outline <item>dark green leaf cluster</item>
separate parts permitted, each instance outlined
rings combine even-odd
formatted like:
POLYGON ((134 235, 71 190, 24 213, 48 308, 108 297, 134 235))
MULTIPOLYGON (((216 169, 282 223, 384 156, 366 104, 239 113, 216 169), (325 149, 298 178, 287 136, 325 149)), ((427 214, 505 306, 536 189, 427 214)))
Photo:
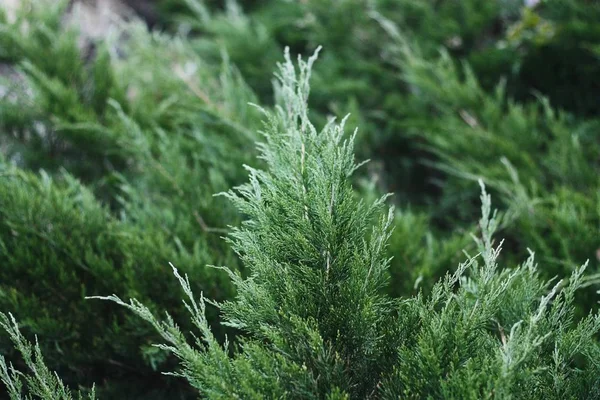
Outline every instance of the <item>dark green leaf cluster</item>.
MULTIPOLYGON (((448 174, 442 193, 444 201, 437 206, 438 218, 457 224, 470 219, 473 211, 463 204, 472 204, 476 194, 470 188, 470 181, 485 177, 486 183, 498 193, 509 213, 503 224, 503 229, 513 254, 525 253, 525 246, 533 246, 543 257, 546 277, 569 275, 583 260, 590 259, 592 270, 597 273, 600 259, 597 254, 600 220, 599 166, 596 160, 600 151, 600 145, 597 140, 598 121, 576 119, 562 111, 555 111, 544 97, 538 103, 520 104, 507 97, 504 82, 498 85, 495 92, 490 94, 483 90, 473 70, 467 65, 458 68, 446 52, 433 62, 425 59, 415 49, 408 46, 402 37, 398 36, 398 62, 404 72, 404 78, 412 93, 411 100, 414 109, 407 115, 404 123, 409 134, 425 139, 428 150, 437 155, 436 167, 448 174)), ((584 301, 587 307, 595 303, 595 290, 590 289, 584 301)))
MULTIPOLYGON (((84 376, 104 375, 106 369, 112 370, 111 376, 128 376, 132 379, 145 379, 146 374, 153 374, 152 364, 164 362, 165 354, 150 352, 151 332, 115 307, 99 307, 83 300, 85 296, 115 291, 142 298, 182 316, 175 283, 164 279, 170 272, 165 267, 169 261, 180 263, 195 281, 195 287, 222 299, 232 296, 232 289, 224 274, 205 267, 216 259, 200 245, 189 248, 175 243, 162 233, 112 217, 106 208, 100 205, 91 193, 71 176, 65 174, 53 179, 44 174, 40 176, 13 169, 0 169, 0 259, 3 267, 0 303, 3 308, 19 314, 28 332, 39 334, 43 339, 44 349, 51 364, 60 366, 60 372, 71 380, 77 378, 85 385, 84 376)), ((11 344, 2 340, 2 353, 12 357, 11 344)), ((209 317, 216 318, 214 311, 209 317)))
MULTIPOLYGON (((150 332, 117 308, 95 306, 84 301, 85 296, 117 291, 180 314, 182 309, 166 262, 175 262, 193 278, 194 288, 222 301, 234 293, 225 273, 208 268, 206 264, 226 264, 237 270, 238 258, 220 238, 226 226, 239 218, 233 207, 212 195, 242 181, 242 162, 252 160, 257 113, 247 107, 247 102, 255 100, 252 92, 226 58, 209 64, 180 38, 150 33, 140 21, 114 23, 115 37, 93 40, 85 37, 64 14, 66 2, 51 4, 24 1, 14 18, 1 21, 0 49, 8 75, 0 84, 0 259, 0 308, 19 316, 25 334, 37 334, 50 367, 58 369, 67 382, 79 381, 86 386, 97 380, 100 395, 111 389, 100 385, 100 377, 114 378, 116 392, 130 393, 131 397, 157 387, 176 386, 178 391, 187 390, 160 376, 157 370, 174 364, 172 359, 150 347, 150 332), (152 379, 157 384, 143 387, 152 379)), ((11 344, 2 337, 1 350, 10 358, 16 355, 11 344)), ((211 323, 217 319, 216 311, 209 314, 211 323)), ((222 339, 224 330, 215 332, 222 339)))

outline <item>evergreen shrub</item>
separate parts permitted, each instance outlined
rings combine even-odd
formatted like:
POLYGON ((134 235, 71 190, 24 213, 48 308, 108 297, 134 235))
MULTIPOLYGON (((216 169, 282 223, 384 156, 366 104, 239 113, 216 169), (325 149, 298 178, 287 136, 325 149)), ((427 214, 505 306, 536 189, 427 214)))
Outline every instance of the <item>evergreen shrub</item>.
MULTIPOLYGON (((382 293, 389 261, 385 251, 395 214, 385 206, 386 195, 371 203, 355 197, 349 177, 362 165, 355 162, 353 148, 355 135, 345 135, 345 119, 338 123, 332 120, 319 131, 308 118, 309 77, 316 55, 294 66, 287 52, 285 62, 279 66, 277 94, 278 104, 274 111, 262 110, 265 118, 260 154, 266 165, 264 169, 249 168, 249 182, 223 194, 247 217, 240 227, 234 229, 228 239, 250 273, 246 279, 230 269, 228 273, 237 290, 235 299, 219 303, 194 296, 189 278, 172 269, 183 290, 185 306, 198 332, 191 343, 169 314, 161 321, 137 299, 125 302, 115 295, 99 299, 110 300, 131 310, 157 330, 165 343, 158 347, 177 355, 182 367, 176 374, 183 377, 205 398, 326 398, 330 399, 369 398, 522 398, 531 399, 596 398, 600 395, 599 346, 594 337, 600 329, 600 314, 590 314, 582 319, 575 318, 574 294, 582 285, 586 265, 576 269, 568 279, 551 282, 541 278, 532 252, 524 263, 499 268, 502 243, 493 239, 501 217, 491 209, 491 200, 482 182, 480 232, 474 239, 478 253, 465 259, 455 271, 437 282, 428 295, 420 294, 395 300, 382 293), (207 303, 217 307, 223 315, 223 323, 242 332, 235 344, 218 342, 205 317, 207 303)), ((25 381, 32 394, 42 398, 70 398, 59 379, 47 371, 38 349, 23 339, 13 318, 2 313, 2 324, 22 353, 32 373, 25 381)), ((13 399, 20 398, 22 378, 2 361, 0 370, 13 399)))
POLYGON ((598 385, 597 310, 600 275, 600 146, 598 140, 598 4, 585 0, 523 1, 351 0, 263 1, 161 0, 151 29, 135 19, 111 21, 103 37, 89 36, 68 1, 22 1, 16 15, 0 6, 0 307, 5 335, 0 335, 3 379, 14 397, 71 398, 52 371, 87 397, 94 381, 98 398, 261 398, 265 397, 396 398, 598 398, 598 385), (301 63, 299 72, 286 60, 273 93, 271 73, 287 45, 292 53, 309 54, 324 44, 319 63, 301 63), (493 219, 484 194, 484 221, 474 225, 481 206, 479 179, 505 212, 493 219), (126 304, 151 324, 111 302, 84 301, 85 297, 111 294, 138 300, 126 304), (348 112, 344 125, 362 127, 354 136, 343 136, 343 124, 331 122, 332 116, 348 112), (244 180, 244 165, 250 165, 251 185, 215 198, 244 180), (389 191, 394 210, 387 214, 380 194, 389 191), (182 282, 192 317, 180 299, 178 284, 182 282), (306 107, 309 71, 312 75, 311 110, 306 107), (504 237, 501 259, 491 233, 504 237), (355 171, 354 156, 372 161, 355 171), (194 325, 201 330, 198 342, 189 334, 194 325), (159 372, 176 371, 191 383, 159 372), (152 317, 165 309, 173 319, 152 317), (240 226, 225 242, 228 226, 240 226), (202 293, 209 307, 190 293, 202 293), (170 262, 180 270, 172 280, 170 262), (152 346, 162 338, 167 347, 152 346))

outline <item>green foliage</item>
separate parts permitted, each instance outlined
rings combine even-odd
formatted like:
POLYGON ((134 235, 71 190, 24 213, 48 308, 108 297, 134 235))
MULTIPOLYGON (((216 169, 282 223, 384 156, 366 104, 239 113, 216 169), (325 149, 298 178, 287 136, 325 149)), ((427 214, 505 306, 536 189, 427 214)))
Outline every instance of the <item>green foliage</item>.
MULTIPOLYGON (((186 1, 200 17, 185 18, 186 25, 202 36, 193 40, 195 48, 224 47, 263 100, 271 97, 264 90, 268 85, 263 71, 275 63, 274 58, 284 43, 299 53, 311 52, 319 43, 325 47, 321 63, 315 68, 312 113, 314 120, 323 123, 330 115, 352 110, 352 123, 361 125, 357 146, 359 157, 375 159, 366 174, 368 179, 376 179, 378 191, 394 191, 397 205, 411 204, 411 211, 429 223, 417 237, 436 237, 431 246, 440 248, 448 244, 437 266, 414 253, 406 254, 407 242, 414 243, 410 235, 396 234, 390 253, 419 260, 407 278, 397 256, 391 271, 399 278, 394 287, 411 288, 419 275, 438 277, 444 274, 450 259, 456 260, 464 230, 468 230, 476 209, 476 193, 464 178, 483 178, 497 190, 515 218, 506 219, 507 251, 518 259, 527 253, 521 243, 532 245, 550 264, 546 277, 567 274, 587 259, 592 259, 592 271, 597 272, 599 218, 597 122, 593 119, 581 120, 596 106, 597 30, 598 5, 576 0, 542 2, 530 8, 517 1, 493 2, 461 1, 406 1, 270 2, 249 6, 246 14, 231 1, 224 12, 194 0, 186 1), (248 49, 246 37, 258 37, 248 49)), ((585 301, 586 307, 596 304, 591 293, 585 301)))
POLYGON ((546 1, 534 8, 523 8, 518 18, 507 25, 506 33, 497 46, 474 53, 468 57, 478 74, 483 77, 485 86, 491 90, 503 75, 507 80, 507 88, 510 96, 521 101, 532 101, 534 93, 541 93, 549 98, 553 106, 567 110, 575 114, 591 117, 597 114, 597 82, 595 78, 600 71, 600 61, 595 50, 600 43, 600 30, 597 24, 600 13, 600 3, 575 0, 546 1))
MULTIPOLYGON (((188 391, 157 372, 174 361, 149 347, 150 333, 118 309, 91 305, 83 297, 115 290, 150 302, 150 294, 161 294, 152 303, 176 314, 181 310, 172 282, 164 278, 167 262, 175 262, 193 277, 195 288, 222 300, 231 296, 234 290, 223 272, 212 270, 206 264, 227 264, 236 270, 238 263, 234 254, 220 238, 227 224, 238 220, 234 209, 212 195, 241 181, 243 160, 251 161, 257 113, 245 106, 255 96, 226 58, 208 64, 180 38, 149 33, 140 21, 116 25, 116 37, 82 46, 83 37, 71 24, 61 24, 63 7, 49 13, 48 5, 25 2, 15 21, 2 23, 2 49, 15 77, 0 98, 0 175, 0 259, 3 265, 0 275, 0 307, 18 314, 27 333, 38 334, 49 366, 58 370, 68 383, 75 381, 88 386, 99 377, 114 378, 109 386, 99 385, 98 394, 107 398, 117 393, 132 398, 171 389, 174 396, 188 391)), ((8 342, 1 341, 2 354, 16 355, 8 342)), ((215 311, 208 316, 212 324, 218 317, 215 311)), ((220 339, 225 331, 217 330, 220 339)))
MULTIPOLYGON (((475 193, 469 189, 469 181, 482 177, 499 193, 511 217, 505 220, 504 233, 515 254, 524 253, 523 242, 533 247, 543 255, 546 278, 569 275, 583 260, 590 259, 593 272, 598 272, 597 241, 600 223, 600 170, 596 160, 600 150, 596 137, 599 122, 577 120, 563 112, 553 110, 546 99, 542 99, 536 104, 519 104, 507 97, 502 82, 492 95, 482 89, 473 71, 468 65, 458 69, 446 52, 434 63, 424 59, 401 40, 398 62, 404 71, 404 79, 411 91, 411 110, 404 123, 410 134, 423 138, 427 149, 439 158, 435 165, 449 175, 443 185, 442 200, 436 210, 437 218, 455 224, 470 220, 474 208, 464 205, 472 204, 475 193)), ((592 289, 585 300, 585 308, 595 303, 592 289)))
POLYGON ((411 398, 598 398, 597 367, 593 361, 599 349, 594 337, 600 327, 600 315, 590 315, 576 325, 573 318, 575 309, 573 302, 575 291, 582 286, 582 275, 586 265, 574 271, 567 284, 560 280, 548 292, 549 285, 539 277, 532 252, 526 262, 515 268, 499 271, 497 261, 503 242, 494 248, 492 236, 500 221, 490 211, 490 198, 483 189, 482 198, 481 239, 475 239, 481 256, 471 257, 452 275, 437 283, 428 299, 420 297, 403 302, 401 310, 410 326, 416 326, 398 353, 398 363, 389 381, 390 387, 385 389, 384 398, 406 397, 411 398))
POLYGON ((376 334, 385 323, 390 303, 377 295, 385 281, 385 271, 388 261, 385 255, 385 243, 393 216, 391 212, 370 232, 372 219, 382 207, 382 199, 369 206, 354 197, 348 178, 358 166, 352 160, 352 139, 343 140, 344 120, 340 124, 330 123, 320 132, 309 122, 307 114, 308 80, 311 66, 316 57, 300 63, 300 70, 296 72, 287 54, 287 62, 280 67, 277 97, 281 100, 275 113, 267 113, 260 157, 267 163, 268 171, 250 169, 250 183, 226 194, 249 219, 242 228, 234 230, 231 237, 233 247, 249 270, 250 279, 244 280, 234 272, 230 273, 238 292, 236 300, 221 305, 226 324, 239 329, 249 337, 242 342, 244 352, 230 361, 226 356, 227 349, 218 346, 207 326, 203 306, 194 303, 188 280, 178 276, 190 301, 188 307, 208 349, 203 353, 190 349, 170 318, 163 324, 157 322, 141 304, 135 301, 127 305, 115 297, 110 298, 127 306, 154 325, 183 362, 185 376, 202 393, 211 398, 250 397, 280 397, 287 393, 304 393, 310 397, 355 385, 356 391, 365 395, 377 376, 382 357, 388 356, 384 338, 376 334), (281 355, 272 359, 271 351, 281 355), (263 342, 271 344, 264 349, 263 342))
POLYGON ((229 273, 237 289, 236 299, 219 304, 225 323, 245 333, 232 357, 228 357, 228 342, 222 347, 215 339, 204 317, 206 300, 194 298, 188 277, 173 269, 186 295, 185 304, 201 336, 190 346, 170 315, 162 323, 137 299, 126 303, 116 296, 105 297, 131 310, 157 329, 166 343, 159 346, 179 356, 183 369, 179 373, 206 398, 501 398, 554 399, 599 397, 600 347, 594 337, 600 329, 600 314, 593 314, 575 322, 574 294, 583 284, 584 266, 575 270, 568 281, 547 282, 540 278, 532 251, 527 261, 515 267, 499 269, 498 262, 503 242, 495 246, 493 235, 500 222, 482 182, 480 238, 474 239, 479 253, 460 264, 456 271, 437 282, 428 296, 421 294, 395 302, 381 293, 389 263, 384 251, 393 219, 393 210, 385 211, 382 198, 369 205, 352 194, 349 177, 357 169, 352 150, 354 135, 344 140, 344 123, 329 122, 319 133, 307 115, 308 81, 314 56, 295 69, 287 53, 285 63, 279 66, 276 112, 265 112, 264 142, 259 147, 267 166, 266 170, 249 169, 249 182, 226 194, 248 218, 229 238, 251 275, 245 279, 233 272, 229 273))
MULTIPOLYGON (((0 185, 0 259, 3 266, 0 302, 2 308, 12 310, 22 318, 28 332, 43 335, 43 344, 49 361, 56 366, 59 359, 65 375, 82 380, 84 375, 95 376, 110 368, 115 376, 127 376, 134 370, 133 378, 153 373, 149 366, 145 366, 140 353, 149 341, 149 331, 140 327, 135 321, 111 307, 98 307, 83 300, 85 296, 114 290, 147 299, 161 292, 154 302, 175 312, 178 297, 172 283, 163 279, 167 261, 179 262, 195 279, 196 287, 223 299, 233 293, 223 275, 204 266, 215 260, 215 253, 210 254, 199 244, 190 248, 174 242, 158 230, 152 230, 111 217, 108 211, 97 202, 93 195, 69 175, 63 175, 57 182, 45 175, 39 176, 12 169, 4 169, 0 185)), ((3 354, 10 354, 8 343, 3 343, 3 354)))
MULTIPOLYGON (((59 398, 68 392, 48 371, 56 370, 68 386, 90 387, 95 380, 100 398, 175 398, 202 397, 383 398, 597 398, 598 394, 598 318, 587 313, 597 307, 600 258, 600 148, 597 140, 598 4, 582 0, 544 1, 528 6, 521 1, 348 0, 264 1, 161 0, 146 16, 165 31, 151 31, 140 21, 111 20, 104 37, 91 38, 66 1, 24 1, 15 13, 0 6, 0 271, 0 308, 19 316, 24 337, 39 336, 39 351, 22 337, 11 318, 2 324, 16 343, 0 338, 0 348, 5 357, 4 380, 18 385, 9 363, 22 372, 35 365, 46 377, 24 383, 24 395, 34 395, 45 380, 59 398), (312 72, 312 59, 295 71, 289 59, 281 67, 273 95, 271 73, 287 45, 293 53, 310 54, 321 44, 325 49, 312 72), (472 224, 480 206, 473 181, 482 179, 505 211, 501 219, 489 216, 489 198, 484 194, 484 219, 479 227, 472 224), (138 318, 113 304, 84 301, 84 297, 112 293, 139 300, 125 304, 152 324, 141 325, 138 318), (187 319, 167 263, 177 265, 192 320, 187 319), (218 198, 212 195, 238 185, 245 177, 243 165, 249 165, 251 182, 218 198), (501 262, 490 238, 496 227, 504 238, 501 262), (386 215, 380 193, 393 192, 394 211, 386 215), (174 369, 195 387, 158 372, 174 369), (355 171, 353 153, 372 162, 355 171), (217 307, 207 307, 192 295, 200 291, 217 307), (195 325, 201 332, 193 346, 187 332, 195 325), (312 73, 311 110, 307 110, 308 75, 312 73), (362 128, 346 139, 343 124, 362 128), (171 316, 163 323, 152 315, 166 309, 171 316), (244 220, 225 243, 220 237, 244 220), (337 125, 331 115, 352 114, 337 125), (261 125, 264 144, 254 149, 261 125), (470 231, 486 238, 473 244, 470 231), (588 260, 589 276, 578 266, 588 260), (167 347, 151 346, 162 337, 167 347), (205 265, 228 265, 226 271, 205 265)), ((134 0, 140 11, 146 0, 134 0)))
MULTIPOLYGON (((70 391, 63 383, 59 377, 48 369, 44 362, 40 348, 38 344, 33 345, 24 338, 20 331, 17 323, 11 314, 0 313, 0 327, 8 333, 15 347, 21 354, 27 367, 30 371, 30 375, 26 375, 16 370, 12 364, 7 365, 4 356, 0 356, 0 378, 5 385, 9 396, 11 400, 29 399, 38 398, 42 399, 71 400, 73 397, 70 391), (25 381, 25 385, 23 384, 22 377, 25 381)), ((95 393, 93 388, 86 398, 90 400, 95 400, 95 393)), ((78 397, 80 400, 84 398, 83 393, 79 392, 78 397)))

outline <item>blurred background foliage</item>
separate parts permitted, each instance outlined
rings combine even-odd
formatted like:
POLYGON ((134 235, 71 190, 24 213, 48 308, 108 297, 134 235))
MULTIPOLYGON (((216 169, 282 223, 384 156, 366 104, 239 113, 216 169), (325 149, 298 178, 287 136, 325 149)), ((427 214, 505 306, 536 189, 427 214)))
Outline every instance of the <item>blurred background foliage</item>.
MULTIPOLYGON (((314 120, 323 123, 333 116, 351 114, 349 126, 358 126, 358 157, 371 160, 356 179, 357 195, 371 198, 390 191, 397 206, 395 228, 388 251, 393 258, 388 291, 396 297, 427 290, 462 258, 479 214, 479 190, 474 180, 483 178, 506 217, 500 235, 506 239, 503 256, 508 265, 535 250, 544 277, 565 276, 589 258, 587 287, 577 301, 582 311, 597 307, 600 249, 600 3, 589 0, 493 0, 322 0, 216 1, 184 0, 36 1, 5 2, 0 12, 0 308, 15 313, 28 336, 38 335, 48 362, 68 383, 97 384, 100 398, 194 398, 184 382, 159 374, 174 365, 172 358, 150 346, 156 338, 132 316, 112 305, 83 300, 85 296, 117 293, 121 298, 135 297, 155 309, 167 309, 175 316, 184 311, 167 262, 188 274, 196 292, 217 300, 231 298, 234 289, 224 273, 207 265, 225 265, 243 274, 238 259, 221 238, 240 219, 229 203, 213 195, 244 181, 244 164, 256 166, 254 142, 260 138, 260 114, 248 104, 273 105, 272 74, 285 46, 299 54, 311 54, 318 45, 325 47, 314 70, 310 106, 314 120)), ((7 337, 0 338, 1 353, 14 355, 7 337)), ((213 308, 209 320, 219 319, 213 308)))

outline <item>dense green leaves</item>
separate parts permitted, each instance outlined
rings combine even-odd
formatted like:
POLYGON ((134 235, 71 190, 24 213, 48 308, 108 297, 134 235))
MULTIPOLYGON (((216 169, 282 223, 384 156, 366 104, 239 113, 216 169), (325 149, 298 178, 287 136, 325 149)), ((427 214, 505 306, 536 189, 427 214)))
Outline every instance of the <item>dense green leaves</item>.
POLYGON ((583 0, 529 2, 343 0, 339 1, 259 2, 164 0, 148 13, 138 0, 132 3, 161 33, 134 19, 102 19, 104 35, 87 33, 86 18, 65 2, 23 1, 16 10, 0 6, 0 306, 2 313, 2 376, 13 397, 71 398, 66 387, 95 387, 99 398, 319 398, 599 398, 597 290, 600 238, 600 149, 597 139, 598 6, 583 0), (477 227, 478 179, 485 183, 504 212, 496 218, 484 191, 483 218, 477 227), (289 53, 311 54, 323 44, 318 64, 311 58, 294 66, 289 53), (271 72, 287 46, 286 60, 279 67, 273 92, 271 72), (134 314, 113 303, 83 299, 107 294, 134 314), (158 371, 172 371, 186 379, 163 376, 158 371), (181 304, 177 282, 183 286, 186 304, 181 304), (168 319, 154 317, 159 310, 169 311, 168 319), (352 114, 336 123, 331 115, 352 114), (172 280, 170 261, 179 269, 172 280), (237 187, 248 172, 250 182, 237 187))
MULTIPOLYGON (((193 279, 194 287, 217 299, 229 298, 234 291, 223 272, 208 268, 207 264, 228 264, 235 270, 238 265, 235 255, 221 239, 227 225, 237 220, 235 209, 212 195, 241 181, 243 160, 251 161, 257 113, 245 105, 255 97, 236 70, 224 59, 208 64, 181 39, 150 34, 141 22, 115 24, 118 39, 89 44, 71 23, 61 24, 63 7, 50 12, 46 5, 25 3, 16 20, 2 23, 2 49, 10 53, 10 79, 0 99, 0 144, 2 155, 0 163, 0 263, 0 308, 18 315, 26 334, 37 333, 49 366, 58 369, 67 382, 77 381, 87 386, 98 380, 98 395, 111 396, 111 390, 124 391, 131 397, 150 391, 155 397, 175 383, 160 376, 157 370, 172 364, 165 352, 158 352, 149 346, 150 332, 113 307, 99 307, 84 301, 85 296, 116 291, 150 301, 149 293, 161 293, 153 302, 177 314, 181 308, 169 277, 168 261, 178 263, 193 279), (100 375, 124 382, 113 389, 99 383, 100 375), (144 384, 150 375, 160 389, 144 384), (157 60, 156 51, 165 53, 157 60)), ((2 339, 2 353, 13 356, 12 345, 2 339)), ((212 323, 218 318, 214 311, 209 316, 212 323)), ((188 391, 180 385, 174 393, 188 391)))
POLYGON ((349 398, 519 398, 527 399, 598 398, 600 365, 596 362, 600 348, 594 337, 600 330, 600 314, 591 314, 576 323, 574 294, 583 284, 585 265, 575 270, 567 281, 548 282, 540 278, 533 251, 522 265, 499 269, 499 263, 503 242, 494 245, 494 233, 501 223, 482 182, 480 237, 475 239, 478 254, 469 258, 433 286, 430 295, 419 294, 396 302, 381 293, 389 263, 384 252, 394 214, 383 210, 383 198, 369 204, 355 197, 350 185, 350 177, 357 168, 352 149, 354 136, 344 137, 344 121, 337 125, 333 120, 319 132, 307 117, 308 81, 314 56, 307 61, 299 60, 297 71, 286 52, 286 63, 279 65, 276 111, 265 112, 264 141, 259 147, 267 170, 249 169, 249 182, 225 194, 248 219, 231 233, 230 241, 250 274, 245 280, 234 272, 229 273, 238 291, 234 300, 215 305, 221 310, 224 323, 245 333, 232 358, 225 355, 229 345, 219 346, 205 320, 205 298, 195 301, 188 278, 175 273, 187 295, 186 306, 202 336, 195 349, 189 345, 169 315, 165 322, 159 322, 137 299, 127 303, 115 296, 105 298, 127 307, 154 326, 168 344, 160 346, 179 356, 183 367, 182 375, 207 398, 255 398, 268 397, 323 398, 338 393, 349 398))

